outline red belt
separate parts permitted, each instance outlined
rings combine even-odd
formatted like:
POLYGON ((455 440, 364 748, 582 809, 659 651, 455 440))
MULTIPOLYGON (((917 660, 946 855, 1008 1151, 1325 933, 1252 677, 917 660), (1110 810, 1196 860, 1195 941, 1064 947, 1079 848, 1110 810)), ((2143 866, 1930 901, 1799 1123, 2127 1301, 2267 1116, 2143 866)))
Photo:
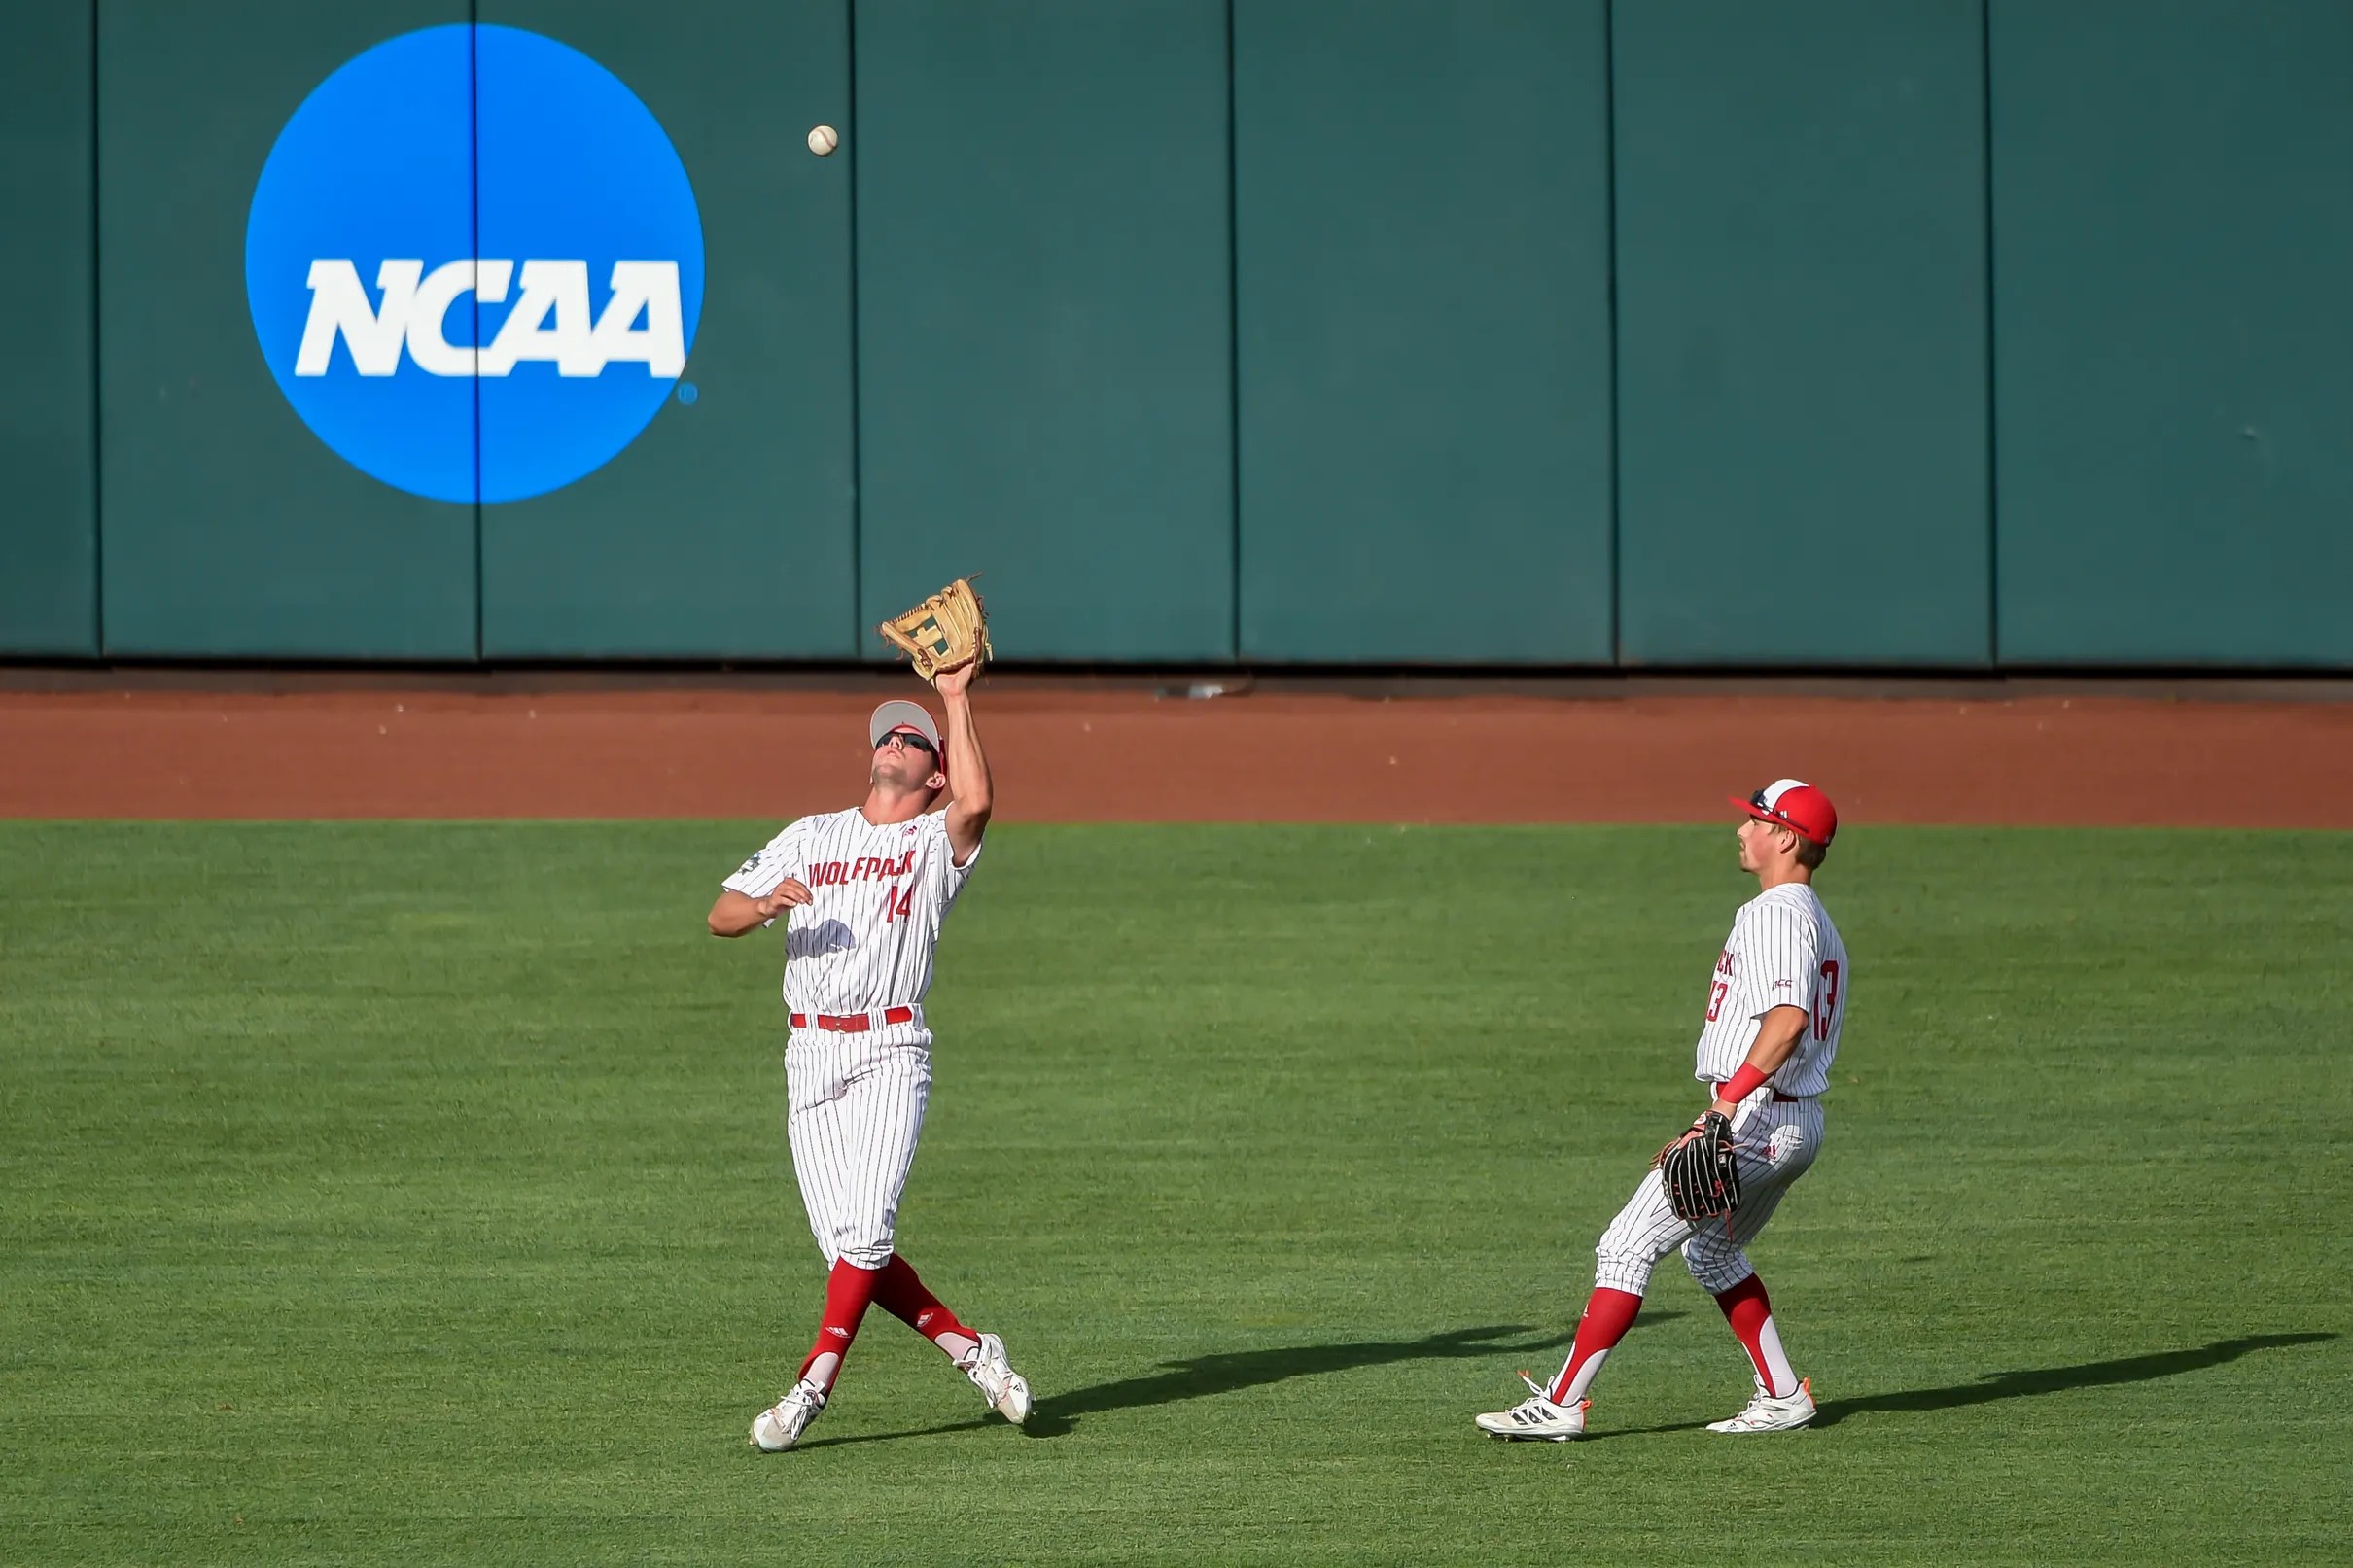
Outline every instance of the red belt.
MULTIPOLYGON (((877 1015, 864 1013, 849 1015, 821 1014, 814 1017, 814 1027, 822 1030, 839 1032, 864 1032, 877 1026, 877 1015)), ((887 1008, 879 1015, 879 1025, 911 1024, 916 1019, 913 1007, 896 1006, 887 1008)), ((810 1027, 812 1020, 806 1015, 791 1012, 789 1016, 790 1028, 798 1028, 810 1027)))

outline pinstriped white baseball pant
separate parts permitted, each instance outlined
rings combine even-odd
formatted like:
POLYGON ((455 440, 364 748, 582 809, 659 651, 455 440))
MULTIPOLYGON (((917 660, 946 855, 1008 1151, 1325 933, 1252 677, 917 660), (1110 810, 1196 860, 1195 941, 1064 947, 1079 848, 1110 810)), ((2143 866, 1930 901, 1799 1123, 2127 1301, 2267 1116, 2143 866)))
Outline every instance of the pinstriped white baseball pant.
POLYGON ((1737 1108, 1733 1121, 1735 1157, 1740 1176, 1741 1198, 1727 1226, 1722 1220, 1694 1224, 1676 1217, 1667 1199, 1661 1175, 1654 1168, 1646 1176, 1597 1243, 1596 1285, 1644 1296, 1655 1265, 1679 1247, 1695 1280, 1711 1295, 1720 1294, 1754 1274, 1744 1250, 1769 1221, 1788 1188, 1806 1172, 1818 1153, 1823 1133, 1823 1109, 1818 1098, 1777 1102, 1769 1090, 1760 1090, 1737 1108))
POLYGON ((860 1268, 882 1269, 893 1256, 896 1210, 910 1170, 928 1103, 931 1073, 930 1049, 922 1044, 874 1044, 869 1035, 795 1030, 786 1052, 789 1142, 811 1231, 829 1267, 843 1260, 860 1268))

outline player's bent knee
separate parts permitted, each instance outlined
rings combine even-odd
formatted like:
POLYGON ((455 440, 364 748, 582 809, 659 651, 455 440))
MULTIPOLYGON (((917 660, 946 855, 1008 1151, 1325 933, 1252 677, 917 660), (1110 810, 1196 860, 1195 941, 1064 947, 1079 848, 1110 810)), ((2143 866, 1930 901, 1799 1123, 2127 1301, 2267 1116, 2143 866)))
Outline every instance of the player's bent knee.
POLYGON ((1753 1275, 1754 1271, 1741 1248, 1702 1248, 1686 1247, 1685 1261, 1695 1282, 1711 1295, 1721 1295, 1753 1275))
POLYGON ((1597 1249, 1597 1266, 1595 1279, 1597 1287, 1616 1290, 1638 1296, 1646 1295, 1656 1259, 1646 1254, 1597 1249))

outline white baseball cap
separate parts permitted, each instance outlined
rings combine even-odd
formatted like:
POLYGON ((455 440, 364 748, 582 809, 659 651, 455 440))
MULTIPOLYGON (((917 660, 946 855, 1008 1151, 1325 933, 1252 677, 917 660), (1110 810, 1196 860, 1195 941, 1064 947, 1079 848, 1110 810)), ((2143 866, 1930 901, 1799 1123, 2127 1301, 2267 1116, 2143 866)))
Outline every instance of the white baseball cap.
POLYGON ((869 721, 870 747, 878 747, 886 736, 898 729, 911 729, 924 737, 931 745, 935 756, 945 757, 940 733, 932 717, 923 706, 912 701, 893 700, 882 704, 874 710, 869 721))

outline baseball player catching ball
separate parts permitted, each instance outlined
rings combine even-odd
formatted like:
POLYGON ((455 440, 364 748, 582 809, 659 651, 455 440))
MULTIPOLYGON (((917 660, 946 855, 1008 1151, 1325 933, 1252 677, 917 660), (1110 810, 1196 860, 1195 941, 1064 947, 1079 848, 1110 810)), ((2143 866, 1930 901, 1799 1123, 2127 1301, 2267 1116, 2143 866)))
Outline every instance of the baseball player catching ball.
POLYGON ((973 868, 992 811, 991 776, 971 720, 968 667, 936 676, 946 714, 945 743, 925 707, 887 701, 870 717, 870 790, 860 808, 797 819, 728 878, 708 918, 713 934, 734 938, 785 917, 787 932, 783 993, 790 1032, 786 1052, 789 1142, 811 1230, 830 1268, 821 1326, 794 1386, 752 1423, 751 1442, 765 1452, 790 1448, 825 1405, 869 1303, 877 1303, 936 1344, 981 1392, 989 1406, 1018 1425, 1030 1414, 1033 1396, 995 1334, 973 1332, 936 1299, 894 1246, 895 1220, 925 1115, 932 1071, 924 1009, 941 925, 973 868), (931 808, 953 787, 944 812, 931 808))
POLYGON ((1755 1392, 1745 1409, 1707 1429, 1728 1434, 1771 1433, 1803 1427, 1816 1415, 1809 1382, 1794 1375, 1766 1295, 1743 1251, 1817 1156, 1825 1128, 1822 1105, 1851 983, 1846 949, 1810 883, 1836 831, 1837 814, 1825 793, 1802 782, 1783 779, 1736 803, 1748 814, 1737 832, 1740 868, 1758 877, 1761 892, 1739 909, 1710 979, 1695 1071, 1711 1096, 1709 1110, 1668 1146, 1597 1245, 1596 1284, 1578 1325, 1568 1359, 1548 1387, 1523 1376, 1532 1396, 1512 1409, 1477 1415, 1478 1428, 1503 1439, 1565 1442, 1584 1433, 1591 1386, 1609 1354, 1634 1321, 1657 1262, 1679 1247, 1694 1278, 1714 1297, 1751 1362, 1755 1392))

